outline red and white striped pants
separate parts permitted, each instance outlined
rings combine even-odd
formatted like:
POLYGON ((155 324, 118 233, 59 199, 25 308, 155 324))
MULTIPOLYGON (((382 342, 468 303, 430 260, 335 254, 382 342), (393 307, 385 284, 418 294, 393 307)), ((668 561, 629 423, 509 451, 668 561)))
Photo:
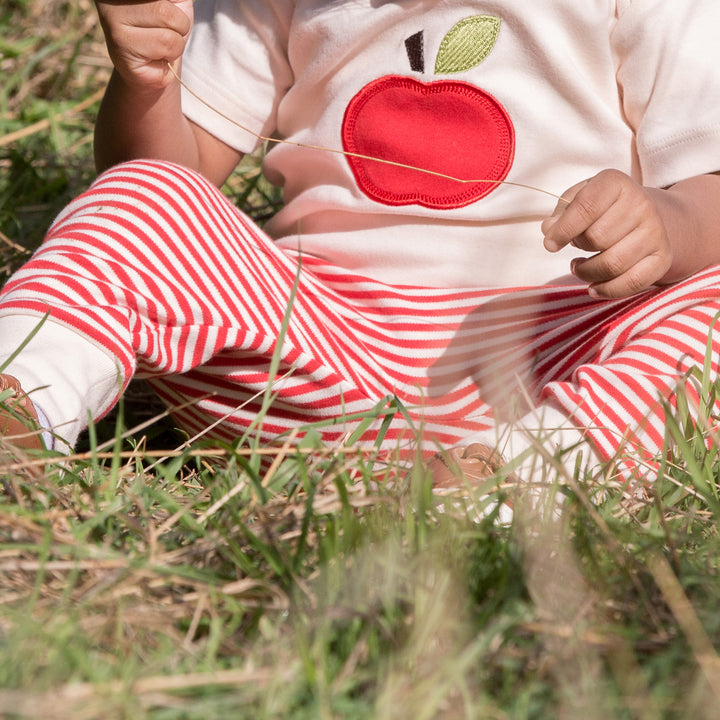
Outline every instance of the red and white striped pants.
MULTIPOLYGON (((269 382, 275 398, 258 431, 264 439, 316 422, 327 442, 337 441, 355 426, 352 418, 371 411, 389 397, 396 397, 407 411, 392 414, 383 429, 386 447, 408 437, 408 417, 421 428, 427 449, 448 446, 493 424, 493 414, 518 388, 533 403, 550 403, 587 430, 598 454, 611 458, 629 434, 652 456, 663 447, 665 398, 671 399, 679 383, 698 396, 684 374, 703 363, 708 337, 712 334, 712 374, 717 373, 720 336, 713 326, 720 304, 720 268, 713 267, 678 284, 617 301, 594 301, 581 286, 492 289, 447 289, 388 286, 311 257, 281 250, 198 174, 170 164, 140 161, 119 166, 104 174, 57 218, 40 250, 7 284, 0 298, 1 312, 46 314, 94 342, 120 361, 125 384, 135 373, 149 378, 165 402, 175 408, 178 420, 193 434, 224 417, 213 434, 229 441, 255 423, 269 382), (269 375, 274 353, 280 361, 274 378, 269 375), (277 344, 287 315, 287 330, 281 348, 277 344)), ((375 441, 383 420, 379 419, 365 433, 367 443, 375 441)))

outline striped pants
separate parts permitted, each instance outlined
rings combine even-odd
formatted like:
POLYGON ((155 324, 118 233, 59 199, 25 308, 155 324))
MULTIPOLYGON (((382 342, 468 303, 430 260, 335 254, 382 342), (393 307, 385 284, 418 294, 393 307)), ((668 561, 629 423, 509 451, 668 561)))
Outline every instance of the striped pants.
POLYGON ((713 267, 677 284, 616 301, 592 300, 582 286, 475 289, 445 289, 388 285, 357 275, 321 260, 281 250, 215 189, 195 173, 170 164, 137 160, 107 172, 57 218, 40 250, 6 285, 0 297, 0 314, 45 315, 105 351, 121 367, 120 391, 134 375, 147 377, 187 431, 197 433, 215 422, 214 435, 228 441, 252 428, 266 440, 314 423, 328 443, 342 441, 362 416, 388 409, 364 429, 363 441, 393 447, 419 438, 427 451, 454 444, 475 432, 486 430, 515 406, 545 405, 558 409, 584 430, 598 455, 611 459, 629 439, 650 458, 662 450, 667 399, 671 404, 679 385, 697 401, 697 385, 688 379, 688 372, 703 365, 709 337, 712 343, 712 373, 717 374, 720 337, 714 322, 720 306, 720 268, 713 267), (273 396, 268 412, 260 413, 268 387, 273 396))

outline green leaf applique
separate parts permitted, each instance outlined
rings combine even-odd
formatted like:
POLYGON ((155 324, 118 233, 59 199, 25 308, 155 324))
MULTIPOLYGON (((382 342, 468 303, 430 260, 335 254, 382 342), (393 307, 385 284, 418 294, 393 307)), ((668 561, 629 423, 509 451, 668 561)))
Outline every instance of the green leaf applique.
POLYGON ((435 74, 450 74, 464 72, 480 64, 491 52, 497 40, 501 22, 499 17, 487 15, 477 15, 462 20, 453 26, 441 43, 436 62, 435 74))

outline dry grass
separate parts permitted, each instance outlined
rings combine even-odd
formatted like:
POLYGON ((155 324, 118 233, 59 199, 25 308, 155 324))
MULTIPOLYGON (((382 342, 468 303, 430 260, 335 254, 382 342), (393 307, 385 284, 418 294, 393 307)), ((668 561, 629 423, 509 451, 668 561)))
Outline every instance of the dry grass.
MULTIPOLYGON (((94 5, 91 0, 31 2, 16 2, 10 1, 3 12, 9 15, 4 26, 7 31, 3 37, 4 51, 0 69, 8 82, 5 84, 3 114, 5 120, 18 120, 26 116, 27 110, 42 100, 52 104, 63 102, 72 105, 83 101, 105 85, 109 77, 111 67, 97 20, 94 5)), ((90 131, 92 126, 85 123, 85 130, 90 131)))
POLYGON ((0 95, 0 236, 12 259, 12 243, 31 248, 38 244, 48 224, 63 205, 87 186, 93 176, 92 153, 92 127, 101 89, 109 78, 110 66, 96 21, 94 7, 90 0, 71 2, 50 1, 46 2, 10 2, 0 10, 3 32, 0 48, 0 69, 3 79, 0 95))

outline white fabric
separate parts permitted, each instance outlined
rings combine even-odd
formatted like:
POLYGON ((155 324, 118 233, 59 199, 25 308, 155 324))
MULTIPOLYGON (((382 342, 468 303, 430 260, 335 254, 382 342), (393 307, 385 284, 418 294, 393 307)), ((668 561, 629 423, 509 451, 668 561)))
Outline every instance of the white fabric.
POLYGON ((51 450, 55 449, 55 439, 50 429, 51 423, 41 407, 33 402, 33 406, 37 418, 37 422, 42 431, 41 436, 44 447, 47 450, 51 450))
POLYGON ((563 412, 547 404, 541 406, 514 422, 498 424, 495 428, 474 434, 463 440, 463 446, 478 442, 498 450, 508 462, 507 471, 512 472, 527 482, 548 483, 562 482, 566 478, 574 478, 578 462, 581 470, 592 470, 600 466, 602 460, 586 440, 581 429, 563 412))
POLYGON ((75 443, 81 430, 87 427, 89 419, 96 419, 106 412, 117 398, 119 386, 119 369, 115 360, 81 334, 61 324, 29 315, 5 315, 0 317, 0 334, 3 349, 0 353, 0 365, 4 363, 37 328, 36 333, 18 356, 5 367, 3 371, 17 378, 37 409, 41 426, 55 435, 54 442, 49 444, 47 434, 42 433, 46 446, 65 452, 69 451, 75 443))
MULTIPOLYGON (((492 94, 507 110, 517 133, 515 159, 507 179, 558 193, 605 168, 620 168, 647 185, 665 186, 686 177, 718 170, 720 131, 720 3, 716 0, 531 0, 418 2, 367 0, 198 0, 195 5, 197 19, 184 62, 183 78, 200 97, 255 132, 340 150, 341 122, 349 101, 368 82, 391 73, 435 81, 434 65, 442 39, 459 20, 479 14, 492 14, 502 20, 497 43, 487 58, 474 68, 451 77, 473 84, 492 94), (423 30, 426 64, 425 73, 411 71, 404 40, 423 30)), ((506 287, 566 281, 573 248, 554 255, 543 250, 538 222, 553 211, 556 200, 539 192, 506 185, 467 207, 437 211, 415 205, 394 207, 374 201, 360 191, 343 155, 281 145, 272 148, 265 163, 268 177, 285 188, 286 206, 267 228, 283 247, 297 247, 347 268, 390 283, 446 287, 506 287)), ((225 142, 246 153, 258 144, 255 139, 186 93, 184 101, 185 114, 225 142)))

